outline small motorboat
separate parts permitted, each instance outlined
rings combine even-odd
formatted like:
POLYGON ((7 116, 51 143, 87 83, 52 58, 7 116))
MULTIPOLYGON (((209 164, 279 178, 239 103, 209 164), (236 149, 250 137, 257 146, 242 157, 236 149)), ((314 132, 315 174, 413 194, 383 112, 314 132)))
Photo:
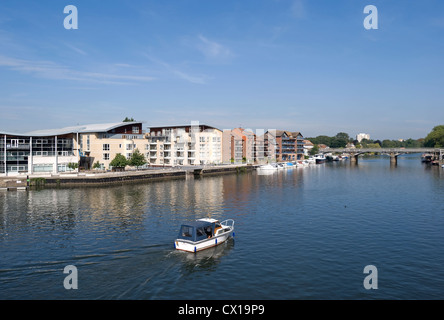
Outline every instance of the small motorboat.
POLYGON ((321 164, 325 162, 326 160, 325 156, 322 154, 317 154, 319 155, 315 155, 314 160, 315 158, 316 164, 321 164))
POLYGON ((267 165, 263 165, 258 168, 258 169, 263 170, 276 170, 278 169, 277 166, 269 164, 265 164, 267 165))
POLYGON ((174 244, 175 249, 190 252, 196 252, 216 246, 223 243, 230 238, 234 236, 234 220, 228 219, 221 222, 217 220, 209 218, 202 218, 188 223, 182 224, 177 238, 174 244))

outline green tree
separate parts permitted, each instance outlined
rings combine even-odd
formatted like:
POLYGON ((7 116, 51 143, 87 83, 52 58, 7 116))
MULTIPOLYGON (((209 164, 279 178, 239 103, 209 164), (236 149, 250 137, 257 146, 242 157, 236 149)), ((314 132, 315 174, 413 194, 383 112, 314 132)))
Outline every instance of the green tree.
POLYGON ((310 151, 310 155, 314 155, 318 153, 319 152, 319 148, 318 144, 314 144, 312 149, 310 151))
POLYGON ((135 149, 131 156, 131 157, 128 163, 129 165, 137 167, 141 166, 147 163, 147 162, 143 154, 140 153, 138 149, 135 149))
POLYGON ((121 122, 131 122, 136 121, 131 117, 132 118, 125 117, 125 119, 121 122))
POLYGON ((367 148, 381 148, 381 145, 378 143, 368 143, 366 147, 367 148))
POLYGON ((331 138, 331 141, 329 146, 332 148, 342 148, 346 147, 347 143, 348 143, 348 139, 346 139, 342 137, 338 138, 337 136, 331 138))
POLYGON ((444 125, 438 125, 433 128, 431 132, 427 135, 424 141, 424 146, 427 147, 431 147, 440 148, 444 147, 444 125))
POLYGON ((73 170, 79 167, 79 164, 77 163, 68 163, 67 167, 68 165, 68 169, 69 167, 72 171, 73 170))
POLYGON ((396 145, 395 141, 387 139, 386 139, 382 141, 382 147, 385 148, 395 148, 396 146, 396 145))
POLYGON ((110 162, 110 166, 115 167, 125 167, 128 163, 127 159, 122 154, 118 153, 119 154, 116 154, 115 158, 110 162))
POLYGON ((344 132, 341 132, 337 133, 335 137, 338 139, 343 139, 347 141, 346 143, 350 142, 352 140, 349 135, 349 134, 344 132))
POLYGON ((101 167, 101 165, 98 160, 95 164, 94 162, 93 169, 100 169, 101 167))

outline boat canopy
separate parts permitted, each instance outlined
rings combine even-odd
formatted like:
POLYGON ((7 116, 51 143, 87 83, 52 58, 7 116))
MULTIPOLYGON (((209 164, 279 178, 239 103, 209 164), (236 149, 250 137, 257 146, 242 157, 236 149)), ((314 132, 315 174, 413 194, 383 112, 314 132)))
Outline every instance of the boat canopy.
POLYGON ((196 221, 184 224, 181 227, 177 238, 180 239, 192 241, 194 242, 206 239, 214 234, 215 222, 211 222, 207 221, 198 220, 196 221))

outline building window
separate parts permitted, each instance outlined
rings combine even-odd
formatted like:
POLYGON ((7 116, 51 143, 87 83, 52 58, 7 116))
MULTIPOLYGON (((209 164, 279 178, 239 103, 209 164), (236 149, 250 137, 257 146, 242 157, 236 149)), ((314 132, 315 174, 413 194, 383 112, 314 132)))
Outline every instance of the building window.
POLYGON ((103 151, 109 151, 110 149, 110 145, 108 144, 103 144, 103 151))
POLYGON ((110 158, 110 157, 109 153, 103 153, 103 160, 109 160, 110 158))
POLYGON ((127 153, 126 157, 127 157, 128 160, 131 159, 131 155, 133 155, 131 153, 127 153))
POLYGON ((139 134, 139 127, 137 126, 133 126, 132 129, 132 133, 135 134, 139 134))

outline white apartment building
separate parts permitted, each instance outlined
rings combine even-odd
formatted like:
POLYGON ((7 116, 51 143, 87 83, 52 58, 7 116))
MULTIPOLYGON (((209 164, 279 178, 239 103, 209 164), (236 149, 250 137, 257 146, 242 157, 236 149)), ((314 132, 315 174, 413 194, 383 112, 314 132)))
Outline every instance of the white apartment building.
POLYGON ((356 135, 356 139, 359 143, 360 142, 364 139, 370 140, 370 135, 365 133, 360 133, 356 135))
POLYGON ((145 155, 150 165, 157 166, 197 165, 214 164, 218 164, 222 163, 222 131, 218 129, 204 124, 200 124, 196 121, 188 125, 164 126, 150 127, 146 135, 148 142, 148 146, 145 155))

